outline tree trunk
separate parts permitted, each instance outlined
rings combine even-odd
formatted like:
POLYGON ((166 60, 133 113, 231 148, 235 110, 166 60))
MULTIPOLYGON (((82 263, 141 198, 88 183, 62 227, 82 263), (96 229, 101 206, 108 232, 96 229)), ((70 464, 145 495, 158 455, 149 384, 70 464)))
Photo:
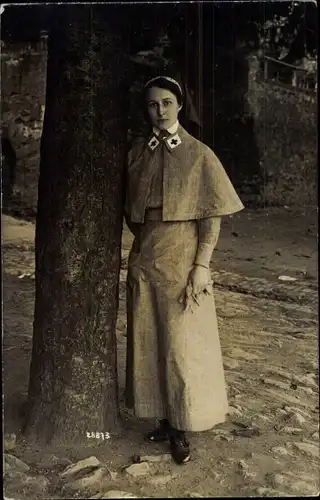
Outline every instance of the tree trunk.
POLYGON ((126 18, 126 5, 91 6, 55 6, 53 28, 49 36, 47 86, 47 96, 41 150, 38 207, 36 226, 36 292, 32 356, 29 385, 27 418, 24 430, 26 437, 49 443, 53 441, 80 441, 87 438, 87 432, 116 432, 119 428, 118 395, 115 330, 117 317, 124 188, 123 169, 127 126, 126 119, 128 104, 127 74, 128 62, 122 26, 126 18))

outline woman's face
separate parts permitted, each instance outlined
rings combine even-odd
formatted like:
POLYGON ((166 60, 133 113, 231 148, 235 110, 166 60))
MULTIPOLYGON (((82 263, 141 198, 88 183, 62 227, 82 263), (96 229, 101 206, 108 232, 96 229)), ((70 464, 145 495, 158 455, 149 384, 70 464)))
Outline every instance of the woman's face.
POLYGON ((148 89, 146 99, 147 97, 147 108, 149 117, 151 121, 152 125, 162 130, 170 128, 173 124, 177 121, 179 112, 182 106, 179 105, 177 98, 172 92, 166 89, 155 87, 151 87, 153 88, 148 89))

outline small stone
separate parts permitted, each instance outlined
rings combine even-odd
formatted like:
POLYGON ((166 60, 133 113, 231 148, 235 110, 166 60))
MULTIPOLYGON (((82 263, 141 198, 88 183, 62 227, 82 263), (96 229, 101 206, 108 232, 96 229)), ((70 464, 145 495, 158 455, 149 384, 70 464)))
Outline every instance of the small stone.
POLYGON ((215 480, 219 480, 221 476, 222 475, 214 471, 212 471, 211 474, 213 476, 215 480))
POLYGON ((278 446, 276 446, 272 448, 272 450, 276 455, 285 456, 290 455, 290 452, 284 447, 278 446))
POLYGON ((66 487, 73 490, 84 490, 96 486, 100 486, 104 479, 109 478, 109 473, 108 468, 102 467, 90 471, 86 476, 80 478, 75 480, 70 483, 68 483, 66 487))
POLYGON ((158 455, 149 455, 141 456, 140 458, 140 462, 168 462, 172 460, 172 458, 170 454, 160 454, 158 455))
POLYGON ((253 472, 249 472, 248 470, 245 470, 241 471, 241 474, 245 480, 248 479, 252 479, 256 477, 257 475, 257 473, 253 472))
POLYGON ((67 478, 73 475, 75 475, 81 471, 85 471, 87 469, 91 470, 90 469, 99 467, 100 463, 100 462, 96 457, 92 456, 88 458, 80 461, 66 468, 60 475, 61 478, 67 478))
POLYGON ((311 373, 300 377, 295 375, 292 377, 293 381, 300 385, 300 384, 314 389, 317 390, 318 390, 318 386, 315 380, 314 379, 315 375, 311 373))
MULTIPOLYGON (((315 475, 314 474, 312 475, 304 473, 300 471, 299 472, 299 480, 302 480, 309 483, 313 483, 315 479, 315 475)), ((286 470, 286 475, 290 476, 295 480, 297 480, 297 474, 292 472, 288 470, 286 470)))
POLYGON ((287 483, 287 479, 283 474, 275 473, 268 473, 266 476, 267 482, 274 488, 282 487, 286 485, 287 483))
POLYGON ((286 497, 291 495, 286 494, 288 493, 278 491, 274 489, 263 487, 258 487, 255 491, 260 498, 260 496, 263 497, 286 497))
POLYGON ((252 478, 256 476, 256 473, 250 472, 249 471, 249 465, 245 462, 246 461, 242 459, 238 462, 238 466, 240 474, 242 475, 244 479, 252 478))
POLYGON ((305 442, 295 442, 294 441, 293 446, 303 453, 311 457, 315 458, 319 458, 319 447, 313 444, 305 442))
POLYGON ((238 467, 242 470, 248 470, 249 468, 248 464, 242 459, 238 462, 238 467))
POLYGON ((234 439, 230 434, 230 432, 223 429, 213 429, 209 432, 212 434, 213 434, 214 439, 218 439, 229 442, 234 440, 234 439))
POLYGON ((9 434, 5 435, 4 440, 4 451, 9 452, 9 451, 13 451, 16 445, 16 434, 14 433, 9 434))
POLYGON ((275 410, 278 412, 276 413, 279 413, 281 415, 287 415, 287 411, 282 408, 280 409, 275 410))
POLYGON ((16 470, 20 472, 26 472, 30 470, 30 467, 22 461, 16 457, 10 454, 5 453, 4 458, 4 462, 5 470, 8 469, 12 469, 16 470))
POLYGON ((28 477, 24 472, 20 472, 12 469, 4 472, 3 480, 4 488, 5 492, 10 496, 14 497, 14 500, 20 500, 20 495, 22 491, 25 492, 25 487, 27 483, 28 477))
POLYGON ((290 276, 282 275, 277 278, 281 281, 295 281, 298 279, 290 276))
POLYGON ((292 422, 294 422, 299 425, 306 423, 306 420, 300 413, 296 412, 292 414, 291 418, 290 418, 292 422))
POLYGON ((310 360, 309 363, 306 363, 306 369, 311 369, 309 370, 317 371, 319 369, 319 365, 318 360, 314 361, 310 360))
POLYGON ((265 378, 261 380, 263 381, 263 383, 267 385, 271 385, 279 388, 287 390, 290 389, 290 385, 287 383, 279 381, 275 379, 269 378, 265 378))
POLYGON ((271 422, 271 420, 268 416, 260 414, 257 414, 256 417, 265 422, 271 422))
POLYGON ((283 432, 287 434, 294 435, 298 435, 302 433, 304 431, 300 428, 297 428, 289 426, 284 426, 279 429, 280 432, 283 432))
POLYGON ((46 492, 49 486, 49 481, 46 477, 42 475, 37 475, 39 476, 29 477, 27 483, 27 484, 33 488, 40 492, 46 492))
POLYGON ((111 490, 104 493, 100 493, 96 495, 91 497, 93 499, 104 499, 123 498, 145 498, 143 497, 137 496, 131 493, 123 491, 117 490, 111 490))
POLYGON ((288 413, 298 413, 306 418, 310 418, 310 415, 305 411, 297 407, 293 406, 289 406, 285 405, 284 408, 284 410, 288 413))
POLYGON ((28 494, 29 499, 32 492, 32 497, 41 494, 42 498, 48 489, 49 483, 48 479, 41 475, 35 476, 29 476, 25 473, 14 470, 10 470, 5 476, 6 489, 10 491, 11 494, 19 493, 23 491, 28 494))
POLYGON ((305 481, 301 480, 297 480, 299 481, 295 481, 290 485, 290 489, 292 492, 302 496, 305 496, 312 495, 310 496, 319 495, 319 489, 318 489, 305 481))
POLYGON ((137 464, 133 464, 125 469, 126 473, 134 477, 138 477, 147 475, 149 473, 150 467, 148 463, 149 462, 144 462, 137 464))
POLYGON ((108 470, 108 471, 110 475, 111 480, 116 480, 118 476, 118 473, 110 470, 108 470))
POLYGON ((237 387, 233 386, 232 386, 228 388, 228 392, 229 392, 231 397, 240 397, 242 396, 241 392, 237 387))
POLYGON ((239 367, 239 362, 237 360, 230 358, 225 357, 223 360, 223 364, 225 369, 229 369, 231 370, 239 367))
POLYGON ((238 408, 234 406, 230 405, 229 404, 228 413, 229 415, 234 416, 242 416, 242 411, 238 408))
POLYGON ((249 426, 241 429, 234 429, 232 430, 232 434, 243 437, 251 437, 258 436, 260 435, 260 431, 257 427, 249 426))
POLYGON ((38 464, 40 468, 45 469, 50 469, 55 466, 67 466, 71 465, 71 461, 67 458, 57 457, 57 456, 53 454, 48 454, 50 455, 45 455, 41 457, 39 464, 38 464))
POLYGON ((235 348, 231 348, 228 353, 234 357, 234 358, 243 359, 249 361, 257 360, 261 357, 257 355, 244 350, 239 347, 233 347, 235 348))
POLYGON ((314 432, 311 436, 312 439, 319 440, 319 431, 315 431, 317 432, 314 432))
POLYGON ((268 372, 278 375, 290 381, 292 380, 292 373, 277 366, 272 366, 268 368, 268 372))
POLYGON ((273 341, 275 345, 276 346, 281 349, 283 347, 283 343, 278 339, 274 339, 273 341))
POLYGON ((310 387, 299 386, 299 389, 308 394, 311 395, 314 393, 313 389, 310 387))
POLYGON ((284 401, 291 404, 302 404, 307 407, 307 402, 305 405, 298 397, 282 392, 278 391, 278 390, 271 387, 266 387, 264 391, 271 395, 276 399, 283 402, 284 401))
POLYGON ((214 435, 229 435, 230 433, 231 432, 224 429, 216 429, 214 428, 209 431, 209 432, 214 435))
POLYGON ((5 479, 6 477, 6 482, 14 481, 16 484, 20 482, 20 483, 25 484, 27 481, 27 475, 24 473, 17 470, 11 469, 7 469, 9 470, 5 470, 4 475, 5 479))
POLYGON ((234 438, 231 436, 225 435, 221 435, 217 437, 221 438, 220 439, 220 440, 228 442, 234 441, 234 438))
POLYGON ((255 474, 250 474, 249 469, 249 465, 243 460, 239 460, 238 465, 239 471, 244 478, 246 478, 250 475, 252 476, 255 474))
POLYGON ((148 482, 153 485, 156 486, 164 486, 174 478, 170 475, 168 474, 163 476, 159 475, 151 477, 148 482))

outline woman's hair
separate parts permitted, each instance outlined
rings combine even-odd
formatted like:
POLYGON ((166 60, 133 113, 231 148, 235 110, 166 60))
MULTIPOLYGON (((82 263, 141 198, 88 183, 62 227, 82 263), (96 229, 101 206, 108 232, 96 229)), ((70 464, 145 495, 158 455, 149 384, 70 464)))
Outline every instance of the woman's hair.
POLYGON ((163 75, 160 75, 147 81, 143 89, 143 97, 145 102, 147 92, 150 88, 155 87, 166 89, 173 93, 176 97, 179 105, 183 105, 184 98, 184 94, 182 86, 177 80, 171 77, 163 75))

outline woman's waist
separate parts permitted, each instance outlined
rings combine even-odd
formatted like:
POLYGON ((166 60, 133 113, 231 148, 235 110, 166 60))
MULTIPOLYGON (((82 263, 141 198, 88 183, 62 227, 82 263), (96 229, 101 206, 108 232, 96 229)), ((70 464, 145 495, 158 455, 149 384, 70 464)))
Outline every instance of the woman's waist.
POLYGON ((154 233, 164 236, 174 234, 185 234, 190 235, 197 232, 197 220, 179 221, 163 221, 163 211, 161 206, 156 208, 147 208, 145 211, 144 222, 140 226, 140 235, 144 234, 146 235, 154 233))
POLYGON ((194 252, 198 242, 198 233, 196 221, 183 221, 179 222, 173 221, 163 222, 161 218, 161 209, 154 209, 146 211, 145 221, 140 227, 135 239, 134 244, 135 252, 139 248, 140 252, 145 252, 154 258, 165 253, 170 252, 174 249, 181 251, 186 247, 193 252, 194 252))
POLYGON ((161 207, 151 208, 147 208, 145 211, 145 218, 144 216, 145 223, 149 221, 157 221, 162 222, 163 214, 162 205, 161 207))

